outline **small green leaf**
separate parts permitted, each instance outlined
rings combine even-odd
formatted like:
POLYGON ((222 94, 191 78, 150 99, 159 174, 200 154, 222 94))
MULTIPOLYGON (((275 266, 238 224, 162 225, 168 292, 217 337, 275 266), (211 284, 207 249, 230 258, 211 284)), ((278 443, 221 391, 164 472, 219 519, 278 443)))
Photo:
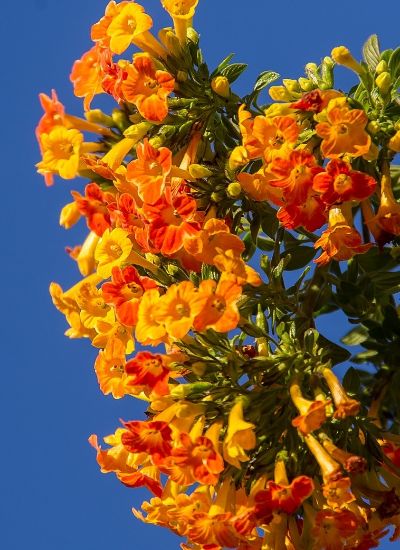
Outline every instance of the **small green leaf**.
POLYGON ((316 250, 312 247, 304 246, 296 246, 298 247, 291 248, 285 251, 282 255, 283 259, 290 254, 290 260, 286 266, 286 270, 293 270, 300 269, 304 267, 310 263, 316 254, 316 250))
POLYGON ((349 359, 351 355, 347 350, 331 341, 325 337, 321 333, 318 342, 319 346, 323 349, 327 357, 331 360, 333 365, 343 362, 349 359))
POLYGON ((228 65, 230 61, 234 56, 234 54, 232 53, 225 58, 223 60, 212 73, 211 76, 212 77, 221 73, 228 65))
POLYGON ((341 340, 345 345, 352 346, 358 345, 364 342, 368 337, 368 330, 364 327, 360 325, 356 327, 347 333, 341 340))
POLYGON ((358 394, 360 390, 361 381, 357 370, 353 367, 349 367, 343 378, 343 385, 346 390, 352 394, 358 394))
POLYGON ((388 64, 388 68, 392 78, 392 80, 396 79, 399 75, 400 71, 400 48, 397 48, 392 54, 390 57, 388 64))
POLYGON ((254 92, 259 92, 271 83, 275 81, 281 77, 278 73, 271 71, 264 71, 259 75, 254 86, 254 92))
POLYGON ((378 37, 374 34, 369 37, 365 43, 363 47, 363 55, 364 59, 368 66, 371 71, 375 71, 376 67, 380 60, 380 51, 378 37))
POLYGON ((221 75, 226 77, 230 83, 234 82, 246 69, 248 65, 240 63, 237 63, 229 65, 220 72, 221 75))

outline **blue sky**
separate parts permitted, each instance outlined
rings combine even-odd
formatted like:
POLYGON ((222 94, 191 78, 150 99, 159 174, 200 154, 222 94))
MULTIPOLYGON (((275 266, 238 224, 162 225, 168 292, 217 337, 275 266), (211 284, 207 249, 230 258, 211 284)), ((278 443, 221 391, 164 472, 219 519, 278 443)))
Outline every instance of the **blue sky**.
MULTIPOLYGON (((48 93, 54 87, 70 113, 80 115, 81 102, 74 98, 68 76, 73 61, 90 47, 89 27, 102 16, 106 2, 99 0, 25 0, 16 4, 6 3, 2 8, 0 29, 4 44, 1 95, 3 187, 6 194, 1 218, 3 239, 1 280, 3 311, 3 360, 0 404, 2 424, 1 483, 2 526, 0 545, 6 550, 84 550, 128 550, 177 549, 180 541, 163 529, 143 525, 133 518, 130 507, 139 505, 148 493, 125 488, 111 476, 100 475, 87 438, 92 433, 106 435, 114 431, 119 418, 130 419, 141 418, 142 405, 130 399, 118 401, 99 393, 92 366, 96 351, 86 341, 71 341, 62 336, 66 326, 63 317, 51 306, 47 285, 54 279, 66 287, 78 279, 78 272, 63 250, 66 245, 78 244, 82 240, 83 226, 68 233, 58 226, 59 209, 70 200, 69 190, 80 186, 60 179, 53 188, 47 190, 33 166, 40 159, 34 136, 34 127, 41 114, 37 96, 40 91, 48 93)), ((399 41, 399 0, 377 3, 370 0, 303 2, 291 0, 280 2, 225 0, 200 0, 195 25, 202 37, 203 50, 211 67, 231 52, 236 53, 235 61, 249 63, 249 68, 239 81, 236 89, 240 94, 248 89, 260 71, 272 69, 289 78, 300 77, 306 61, 318 61, 336 45, 345 44, 358 58, 363 41, 372 33, 380 35, 383 48, 396 47, 399 41)), ((144 0, 143 4, 154 18, 155 28, 170 25, 157 0, 144 0)), ((328 322, 325 326, 328 335, 339 337, 346 327, 328 322)))

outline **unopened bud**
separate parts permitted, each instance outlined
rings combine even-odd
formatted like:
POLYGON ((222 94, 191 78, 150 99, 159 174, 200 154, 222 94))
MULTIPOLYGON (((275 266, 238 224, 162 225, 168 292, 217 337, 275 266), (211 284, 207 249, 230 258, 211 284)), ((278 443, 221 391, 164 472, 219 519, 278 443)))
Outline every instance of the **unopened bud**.
POLYGON ((381 128, 380 124, 376 121, 370 121, 367 127, 367 129, 371 135, 376 135, 381 129, 381 128))
POLYGON ((321 67, 321 77, 324 84, 325 89, 329 89, 333 87, 334 79, 333 73, 334 63, 331 57, 327 56, 326 55, 323 60, 321 67))
POLYGON ((275 101, 290 101, 292 100, 292 96, 284 86, 271 86, 269 90, 269 94, 271 98, 275 101))
POLYGON ((172 28, 168 27, 167 28, 163 28, 159 31, 158 35, 159 39, 169 54, 176 57, 179 56, 182 50, 179 40, 176 35, 172 28))
POLYGON ((66 204, 62 209, 60 215, 59 221, 60 225, 66 229, 70 228, 77 223, 81 216, 77 204, 74 200, 73 202, 66 204))
POLYGON ((364 71, 362 67, 355 59, 352 55, 347 47, 343 46, 339 46, 332 49, 331 56, 336 63, 344 66, 352 70, 358 74, 362 74, 364 71))
POLYGON ((220 96, 224 98, 228 98, 230 95, 230 85, 228 79, 224 76, 218 76, 214 78, 213 78, 211 82, 211 87, 214 92, 215 93, 220 96))
POLYGON ((184 399, 190 395, 203 392, 209 389, 213 385, 208 382, 194 382, 196 383, 184 384, 180 384, 176 386, 171 390, 170 394, 171 398, 184 399))
POLYGON ((233 149, 230 155, 228 164, 230 169, 234 170, 248 163, 249 161, 248 152, 244 146, 238 146, 233 149))
POLYGON ((148 122, 139 122, 141 123, 134 124, 128 127, 123 133, 125 137, 133 139, 137 141, 137 142, 144 138, 152 126, 152 124, 148 122))
POLYGON ((124 112, 119 109, 114 109, 112 113, 112 119, 115 125, 123 132, 129 125, 129 120, 124 112))
POLYGON ((302 91, 297 80, 291 79, 283 79, 282 81, 284 86, 289 92, 294 93, 302 91))
POLYGON ((378 75, 382 73, 387 71, 388 67, 388 66, 386 61, 382 59, 377 65, 375 71, 378 75))
POLYGON ((398 130, 394 136, 390 139, 388 145, 391 150, 398 153, 400 152, 400 130, 398 130))
POLYGON ((389 72, 385 71, 385 72, 380 73, 375 80, 375 83, 381 93, 381 95, 385 96, 391 88, 392 82, 389 72))
POLYGON ((114 122, 113 118, 108 115, 104 113, 99 109, 92 109, 94 110, 90 110, 85 113, 85 117, 87 120, 89 122, 102 125, 107 127, 111 127, 114 126, 114 122))
POLYGON ((200 362, 202 361, 198 361, 194 363, 191 366, 193 373, 197 375, 198 376, 203 376, 205 372, 207 367, 206 363, 200 362))
POLYGON ((194 164, 190 165, 188 170, 190 174, 193 179, 198 179, 205 178, 211 176, 213 172, 206 167, 202 165, 198 164, 194 164))
POLYGON ((146 253, 145 256, 146 260, 155 265, 155 266, 159 266, 161 265, 161 261, 159 257, 157 255, 150 253, 146 253))
POLYGON ((239 182, 233 182, 229 184, 227 188, 227 195, 232 198, 238 198, 240 195, 242 191, 242 188, 239 182))
POLYGON ((300 77, 298 80, 300 87, 303 91, 309 91, 313 90, 315 86, 313 82, 309 79, 308 78, 300 77))
POLYGON ((155 136, 149 139, 149 143, 153 148, 157 149, 161 147, 162 147, 165 142, 165 137, 163 136, 155 136))
POLYGON ((196 30, 192 27, 189 27, 187 30, 187 36, 188 40, 189 40, 195 44, 198 44, 199 42, 199 35, 196 30))

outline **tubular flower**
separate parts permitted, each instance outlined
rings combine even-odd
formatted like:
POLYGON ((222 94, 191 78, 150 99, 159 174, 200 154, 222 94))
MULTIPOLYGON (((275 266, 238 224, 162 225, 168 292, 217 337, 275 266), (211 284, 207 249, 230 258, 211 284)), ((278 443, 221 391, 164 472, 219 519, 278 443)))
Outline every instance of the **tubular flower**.
POLYGON ((332 508, 332 509, 343 508, 345 505, 355 501, 355 497, 351 491, 351 482, 350 478, 346 477, 338 477, 340 478, 327 481, 323 486, 323 494, 326 499, 328 506, 332 508))
POLYGON ((170 188, 167 188, 164 196, 151 205, 145 204, 143 208, 144 217, 150 222, 149 231, 149 235, 154 247, 164 255, 168 256, 174 254, 180 250, 183 246, 184 241, 187 236, 197 235, 201 227, 197 219, 197 205, 195 200, 188 195, 184 194, 180 194, 174 197, 170 188))
POLYGON ((252 134, 257 141, 261 144, 263 151, 263 155, 266 162, 270 162, 276 156, 282 155, 287 150, 292 148, 296 142, 300 133, 300 129, 293 117, 289 116, 283 116, 269 117, 257 116, 254 120, 254 124, 252 130, 252 134))
POLYGON ((271 182, 277 178, 273 174, 264 168, 253 174, 242 172, 238 174, 237 179, 244 191, 253 199, 257 201, 269 201, 276 205, 281 206, 285 203, 283 198, 284 192, 283 188, 271 184, 271 182))
POLYGON ((170 455, 172 448, 171 430, 167 423, 158 421, 132 421, 123 424, 127 431, 122 434, 121 442, 128 451, 133 453, 142 452, 152 455, 156 454, 162 457, 170 455))
POLYGON ((175 85, 175 81, 171 74, 165 71, 155 69, 154 63, 148 55, 144 54, 139 54, 134 57, 133 64, 126 66, 127 75, 121 86, 121 91, 125 100, 135 105, 142 116, 147 120, 154 122, 161 122, 168 115, 168 108, 167 97, 173 92, 175 85))
POLYGON ((91 231, 85 240, 76 258, 77 264, 80 272, 83 276, 87 276, 91 274, 95 269, 96 264, 95 257, 95 251, 100 238, 94 231, 91 231))
POLYGON ((367 154, 371 145, 371 139, 365 130, 368 120, 366 113, 362 110, 358 109, 350 109, 346 98, 337 98, 331 100, 326 109, 326 122, 319 122, 316 127, 317 134, 322 138, 321 149, 323 155, 328 158, 337 158, 346 153, 354 157, 358 157, 367 154))
POLYGON ((128 384, 132 391, 138 389, 145 392, 146 394, 151 393, 157 396, 167 395, 169 393, 168 382, 171 372, 168 366, 168 357, 163 355, 149 353, 144 351, 139 353, 132 359, 126 363, 125 370, 129 377, 128 384))
POLYGON ((130 326, 136 326, 138 318, 138 310, 141 298, 146 290, 153 288, 157 288, 157 284, 151 279, 147 277, 141 277, 133 266, 127 266, 122 270, 118 267, 113 267, 111 272, 112 276, 111 282, 103 283, 101 291, 106 303, 114 305, 117 317, 121 323, 130 326))
POLYGON ((370 243, 363 244, 361 236, 355 228, 350 226, 345 215, 343 214, 342 207, 337 207, 332 207, 329 211, 329 225, 328 229, 324 231, 319 239, 314 244, 315 248, 322 247, 323 253, 314 261, 319 265, 324 265, 333 259, 339 261, 348 260, 356 254, 365 253, 373 245, 370 243))
POLYGON ((224 441, 223 450, 223 454, 225 461, 239 469, 241 468, 241 462, 245 462, 249 460, 250 457, 244 452, 247 450, 251 450, 256 446, 255 425, 244 420, 243 415, 243 403, 240 399, 231 409, 229 414, 228 427, 224 441))
POLYGON ((127 375, 125 369, 125 347, 121 340, 117 338, 111 338, 107 343, 105 349, 100 351, 95 362, 95 370, 101 391, 106 395, 111 393, 114 398, 118 399, 130 392, 126 390, 127 375))
POLYGON ((338 379, 331 369, 325 368, 323 371, 323 375, 329 387, 336 409, 333 417, 342 419, 351 416, 356 416, 360 410, 360 402, 349 397, 338 379))
POLYGON ((298 428, 301 433, 305 435, 319 429, 326 420, 326 407, 330 402, 321 401, 319 400, 311 401, 303 397, 298 381, 294 380, 290 387, 290 393, 293 403, 301 414, 292 420, 292 425, 298 428))
POLYGON ((111 227, 110 215, 108 209, 108 203, 113 200, 113 195, 110 193, 103 192, 99 186, 95 183, 91 183, 85 186, 85 196, 76 191, 71 192, 79 212, 87 218, 87 223, 89 228, 101 237, 106 229, 110 229, 111 227))
POLYGON ((64 179, 72 179, 78 175, 79 162, 83 140, 83 134, 77 130, 73 129, 68 129, 62 126, 56 126, 47 134, 41 134, 41 145, 43 153, 43 160, 36 165, 39 173, 45 176, 53 174, 57 174, 64 179))
POLYGON ((327 165, 326 170, 315 175, 313 182, 313 189, 321 194, 321 198, 325 204, 330 205, 347 201, 351 201, 355 200, 360 201, 366 199, 375 191, 376 185, 376 181, 370 176, 362 172, 352 170, 350 165, 345 161, 338 159, 333 159, 327 165))
POLYGON ((367 468, 367 461, 362 457, 346 451, 338 447, 324 434, 320 434, 320 438, 324 447, 333 458, 341 464, 346 471, 352 474, 363 473, 367 468))
POLYGON ((150 289, 145 292, 140 302, 138 313, 138 320, 135 333, 138 341, 143 344, 157 345, 168 340, 167 333, 165 325, 157 320, 157 310, 160 299, 160 295, 158 289, 150 289))
POLYGON ((314 489, 313 481, 308 476, 299 476, 293 480, 290 484, 279 484, 271 480, 267 482, 266 489, 256 493, 255 498, 255 514, 258 520, 267 523, 271 521, 273 512, 283 512, 289 514, 293 514, 299 507, 312 493, 314 489))
POLYGON ((111 276, 113 267, 120 267, 125 262, 126 262, 132 250, 133 246, 128 233, 124 229, 118 228, 111 231, 107 229, 97 245, 95 253, 95 258, 98 263, 97 270, 98 274, 105 279, 111 276))
POLYGON ((156 149, 151 146, 146 138, 144 142, 138 145, 136 150, 137 154, 137 160, 133 160, 128 164, 126 176, 128 180, 137 186, 140 198, 146 203, 153 204, 162 197, 165 191, 172 166, 172 152, 167 148, 163 147, 156 149))
POLYGON ((240 315, 237 307, 237 303, 242 293, 242 288, 237 282, 237 278, 233 275, 224 272, 219 279, 218 283, 212 280, 202 281, 199 288, 199 293, 203 294, 207 299, 201 312, 194 320, 193 326, 195 330, 201 332, 208 328, 212 328, 218 332, 226 332, 237 327, 240 319, 240 315))
POLYGON ((192 22, 196 7, 198 3, 198 0, 162 0, 162 4, 173 20, 176 35, 181 43, 185 43, 187 38, 187 29, 192 26, 192 22))
POLYGON ((391 182, 390 171, 387 165, 385 166, 381 181, 381 188, 380 205, 375 218, 373 219, 383 231, 390 235, 400 235, 400 206, 395 199, 393 193, 391 182))
POLYGON ((192 326, 194 318, 201 313, 207 298, 207 297, 196 289, 191 281, 184 281, 180 283, 170 286, 166 293, 160 300, 156 314, 157 319, 164 324, 170 337, 177 339, 181 339, 188 333, 192 326))
POLYGON ((319 466, 321 470, 322 475, 325 482, 336 478, 339 473, 340 475, 340 467, 339 463, 335 461, 316 439, 312 434, 306 434, 304 439, 310 451, 313 455, 319 466))
MULTIPOLYGON (((144 8, 140 5, 133 2, 122 2, 123 5, 119 4, 119 9, 114 11, 112 18, 107 27, 106 31, 106 35, 110 38, 109 42, 109 46, 112 52, 117 54, 121 54, 133 43, 142 37, 144 33, 149 34, 148 31, 153 26, 152 18, 144 12, 144 8)), ((95 34, 99 34, 100 27, 95 27, 95 34)), ((104 19, 103 20, 106 25, 109 22, 104 19)))
POLYGON ((336 511, 327 509, 318 512, 315 517, 315 521, 312 532, 315 542, 314 549, 323 548, 327 550, 340 550, 344 547, 342 539, 347 539, 356 533, 359 526, 359 520, 355 514, 349 510, 340 510, 336 511))
POLYGON ((73 65, 70 77, 71 82, 73 83, 75 97, 84 97, 84 107, 86 111, 90 109, 90 106, 94 96, 105 92, 102 85, 103 73, 101 59, 103 53, 99 46, 95 45, 78 60, 73 65))

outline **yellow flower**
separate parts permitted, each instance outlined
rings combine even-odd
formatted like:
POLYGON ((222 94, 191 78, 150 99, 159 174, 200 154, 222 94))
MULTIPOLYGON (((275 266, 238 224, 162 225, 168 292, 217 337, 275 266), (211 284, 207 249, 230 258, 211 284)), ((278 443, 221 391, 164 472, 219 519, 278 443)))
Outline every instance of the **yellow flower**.
POLYGON ((118 228, 111 231, 108 228, 104 233, 97 246, 95 252, 95 258, 98 263, 97 270, 98 274, 105 279, 111 276, 112 267, 120 267, 128 258, 132 250, 133 245, 128 236, 130 234, 125 230, 121 228, 118 228))
POLYGON ((117 54, 122 54, 131 44, 137 36, 147 31, 151 28, 153 23, 151 17, 144 12, 144 8, 138 4, 131 2, 133 3, 127 3, 118 15, 111 22, 107 30, 107 34, 110 38, 110 47, 111 51, 117 54))
POLYGON ((76 301, 80 309, 80 318, 83 325, 87 328, 91 329, 95 328, 97 321, 101 318, 109 317, 112 312, 109 306, 105 302, 102 296, 102 292, 92 283, 88 282, 80 285, 79 290, 76 295, 76 301))
POLYGON ((155 289, 152 289, 145 292, 141 300, 138 311, 138 321, 136 327, 136 338, 141 344, 148 345, 156 345, 167 340, 167 332, 164 324, 158 321, 157 316, 158 307, 160 300, 159 290, 155 289))
POLYGON ((247 422, 243 419, 243 403, 240 399, 232 408, 229 415, 227 431, 223 445, 223 454, 225 461, 240 469, 241 467, 241 462, 249 461, 249 457, 244 451, 252 449, 256 446, 256 437, 254 431, 255 425, 251 423, 247 422))
POLYGON ((43 158, 41 162, 37 163, 38 173, 43 175, 50 174, 57 174, 64 179, 73 179, 78 174, 80 151, 83 140, 83 134, 77 130, 73 129, 68 129, 63 126, 59 125, 53 128, 49 134, 42 134, 41 139, 41 144, 43 151, 43 158))
POLYGON ((94 231, 91 231, 85 240, 76 259, 80 273, 84 276, 90 275, 95 269, 96 263, 94 255, 98 243, 100 238, 94 231))
POLYGON ((199 0, 161 0, 164 8, 169 14, 173 20, 176 34, 181 43, 185 43, 187 38, 187 29, 192 26, 192 21, 198 1, 199 0))
POLYGON ((214 78, 213 78, 211 82, 211 87, 214 92, 218 95, 224 98, 228 98, 230 95, 230 87, 229 82, 227 78, 223 76, 218 76, 214 78))
POLYGON ((343 46, 338 46, 333 49, 331 53, 331 57, 336 63, 344 66, 352 70, 358 74, 362 74, 364 72, 362 67, 354 58, 351 54, 347 47, 343 46))
POLYGON ((67 204, 62 208, 59 221, 60 225, 66 229, 70 228, 78 222, 81 216, 76 202, 74 201, 67 204))

